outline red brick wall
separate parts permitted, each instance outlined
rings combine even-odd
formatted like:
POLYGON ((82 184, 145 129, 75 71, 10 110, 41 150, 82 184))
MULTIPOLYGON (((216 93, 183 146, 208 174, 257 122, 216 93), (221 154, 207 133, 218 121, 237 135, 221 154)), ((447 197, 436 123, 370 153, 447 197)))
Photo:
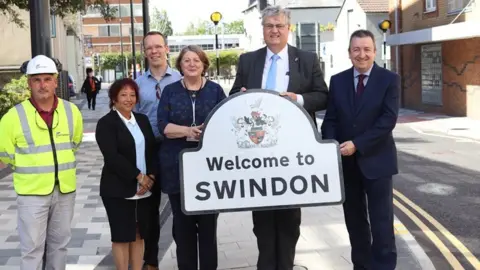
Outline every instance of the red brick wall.
POLYGON ((402 77, 403 91, 402 95, 403 101, 403 105, 407 108, 443 113, 454 116, 467 116, 480 119, 480 38, 459 40, 442 42, 443 82, 443 106, 435 106, 423 104, 421 95, 421 58, 420 51, 421 45, 411 45, 401 46, 402 77))

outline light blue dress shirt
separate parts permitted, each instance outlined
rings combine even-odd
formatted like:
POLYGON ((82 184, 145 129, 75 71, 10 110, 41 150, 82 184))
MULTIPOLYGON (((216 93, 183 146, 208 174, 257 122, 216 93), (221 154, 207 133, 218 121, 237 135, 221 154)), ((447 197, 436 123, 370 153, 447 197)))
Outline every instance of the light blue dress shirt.
POLYGON ((157 97, 157 89, 156 91, 157 83, 160 87, 161 91, 168 85, 181 79, 182 77, 179 72, 168 67, 165 75, 159 82, 154 78, 149 70, 143 74, 143 75, 136 79, 136 83, 138 84, 140 91, 139 93, 140 99, 138 103, 135 108, 135 112, 146 114, 152 126, 153 132, 156 138, 160 137, 160 133, 158 129, 157 116, 157 111, 159 100, 157 97))
MULTIPOLYGON (((362 73, 358 72, 355 68, 353 68, 354 74, 354 83, 355 93, 356 91, 356 90, 358 82, 358 76, 362 73)), ((363 74, 367 76, 365 77, 363 82, 364 86, 366 86, 369 78, 370 76, 371 71, 373 67, 373 65, 367 72, 363 73, 363 74)))
MULTIPOLYGON (((130 119, 126 119, 121 113, 117 111, 118 114, 130 132, 135 141, 136 159, 136 167, 140 170, 142 174, 146 174, 145 146, 145 139, 142 131, 137 123, 132 112, 130 119)), ((151 196, 151 191, 147 191, 144 195, 136 195, 126 199, 139 199, 151 196)), ((137 191, 140 190, 140 186, 141 185, 137 184, 137 191)))

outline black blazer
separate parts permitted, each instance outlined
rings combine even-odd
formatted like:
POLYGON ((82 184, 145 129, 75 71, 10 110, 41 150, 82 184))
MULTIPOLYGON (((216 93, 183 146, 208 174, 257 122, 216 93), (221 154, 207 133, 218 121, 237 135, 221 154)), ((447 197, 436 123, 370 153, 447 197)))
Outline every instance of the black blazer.
MULTIPOLYGON (((87 77, 82 85, 81 91, 82 93, 86 93, 88 94, 92 93, 92 89, 89 81, 89 77, 87 75, 87 77)), ((94 75, 93 78, 96 90, 95 92, 98 93, 101 89, 101 81, 97 78, 94 75)))
MULTIPOLYGON (((98 121, 95 134, 97 143, 104 157, 104 165, 102 172, 100 186, 100 196, 111 197, 126 198, 134 196, 137 191, 137 182, 136 178, 140 172, 136 165, 136 157, 135 142, 130 132, 116 111, 112 110, 98 121)), ((156 159, 156 142, 151 125, 146 115, 133 112, 137 123, 144 135, 145 141, 145 152, 147 175, 156 175, 156 168, 157 164, 156 159)))
MULTIPOLYGON (((289 65, 289 83, 287 91, 302 95, 304 98, 304 108, 313 118, 315 123, 315 112, 326 109, 328 92, 328 88, 325 82, 323 73, 321 69, 317 55, 314 53, 304 51, 288 45, 289 65)), ((235 81, 229 95, 239 92, 242 87, 249 89, 260 89, 262 85, 262 80, 267 50, 266 46, 256 51, 245 53, 240 56, 235 81)))

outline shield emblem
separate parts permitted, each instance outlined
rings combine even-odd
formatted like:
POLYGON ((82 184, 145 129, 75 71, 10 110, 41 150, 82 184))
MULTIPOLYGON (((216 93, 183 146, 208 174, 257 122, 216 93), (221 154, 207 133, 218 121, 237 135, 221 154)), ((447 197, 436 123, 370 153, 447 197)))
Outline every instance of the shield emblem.
POLYGON ((254 127, 248 132, 250 140, 255 144, 259 144, 263 141, 265 134, 265 132, 262 127, 254 127))

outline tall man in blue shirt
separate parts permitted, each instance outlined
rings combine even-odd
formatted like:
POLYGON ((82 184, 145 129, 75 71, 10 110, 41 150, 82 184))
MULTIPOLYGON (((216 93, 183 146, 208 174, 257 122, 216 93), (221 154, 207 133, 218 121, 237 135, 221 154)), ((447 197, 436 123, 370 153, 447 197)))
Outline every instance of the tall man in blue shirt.
MULTIPOLYGON (((154 134, 157 139, 158 145, 160 144, 162 139, 158 130, 157 111, 159 101, 162 91, 166 85, 180 80, 181 76, 179 72, 170 68, 167 62, 167 57, 168 49, 166 37, 160 32, 156 31, 150 31, 145 36, 143 40, 144 48, 144 53, 148 60, 148 71, 135 80, 139 86, 140 90, 139 94, 140 98, 135 111, 147 115, 152 126, 154 134)), ((156 176, 157 182, 152 189, 152 195, 149 199, 151 200, 152 210, 151 216, 152 220, 149 236, 145 241, 145 245, 144 260, 148 270, 158 269, 158 244, 160 235, 159 210, 161 195, 160 186, 158 182, 160 179, 156 176)))

